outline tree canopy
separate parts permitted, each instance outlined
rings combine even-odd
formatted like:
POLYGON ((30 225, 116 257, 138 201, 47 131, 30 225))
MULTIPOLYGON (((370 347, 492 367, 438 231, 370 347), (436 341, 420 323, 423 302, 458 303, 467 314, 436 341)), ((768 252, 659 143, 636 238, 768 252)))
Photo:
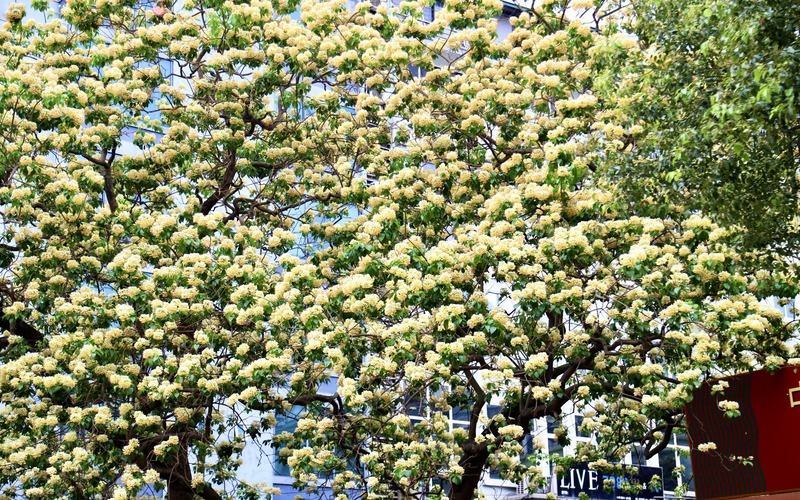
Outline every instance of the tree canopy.
POLYGON ((683 405, 706 377, 796 361, 793 326, 760 300, 770 295, 795 296, 794 282, 778 272, 747 272, 731 243, 735 235, 700 216, 668 209, 658 218, 633 215, 613 192, 599 186, 593 172, 641 131, 625 113, 625 102, 605 92, 638 43, 615 27, 615 19, 628 13, 616 2, 544 2, 498 29, 501 1, 446 1, 432 22, 425 18, 429 2, 404 2, 390 9, 369 2, 265 0, 244 2, 201 0, 145 7, 130 0, 68 0, 59 13, 31 18, 22 5, 12 4, 0 35, 0 147, 3 277, 1 326, 8 332, 0 357, 0 485, 6 498, 132 498, 147 485, 166 487, 170 499, 256 498, 275 489, 236 479, 244 450, 278 446, 299 488, 311 492, 328 485, 340 498, 429 497, 471 498, 482 475, 493 469, 502 477, 534 486, 544 481, 536 465, 544 454, 521 446, 535 419, 579 408, 584 430, 597 436, 559 464, 579 459, 607 468, 637 442, 654 455, 682 425, 683 405), (451 429, 448 419, 453 407, 467 413, 467 429, 451 429), (289 432, 275 432, 277 420, 293 414, 299 421, 289 432))
POLYGON ((643 59, 629 59, 628 70, 638 83, 632 86, 630 116, 644 125, 646 133, 637 139, 639 154, 617 159, 608 166, 613 178, 623 183, 625 193, 645 203, 682 201, 691 210, 702 210, 721 223, 743 228, 743 249, 776 251, 795 256, 798 239, 798 137, 800 122, 796 100, 800 87, 800 59, 797 33, 800 26, 800 7, 796 2, 731 0, 634 1, 636 13, 626 23, 647 50, 643 59))

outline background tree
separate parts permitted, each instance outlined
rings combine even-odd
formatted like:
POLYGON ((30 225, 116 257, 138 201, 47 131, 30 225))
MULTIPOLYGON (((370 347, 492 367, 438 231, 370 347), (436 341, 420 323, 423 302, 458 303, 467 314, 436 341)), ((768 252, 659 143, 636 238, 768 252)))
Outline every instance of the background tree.
POLYGON ((472 497, 481 476, 492 466, 505 478, 540 484, 539 451, 522 458, 524 440, 535 418, 560 415, 573 403, 584 412, 583 428, 597 433, 598 443, 579 448, 574 459, 606 466, 636 441, 655 454, 681 424, 682 406, 705 377, 782 364, 793 355, 791 326, 758 300, 771 294, 796 294, 791 281, 775 272, 744 273, 726 231, 699 217, 666 210, 661 218, 632 217, 610 192, 596 186, 591 171, 638 132, 615 97, 599 93, 637 43, 611 24, 626 8, 616 3, 552 2, 518 16, 504 40, 496 35, 502 3, 447 1, 434 22, 422 22, 424 4, 408 1, 391 10, 366 3, 351 8, 344 2, 189 2, 156 15, 127 1, 71 1, 61 9, 61 19, 29 21, 18 4, 8 10, 2 45, 2 211, 6 259, 1 325, 10 331, 0 367, 0 479, 7 497, 133 498, 147 484, 165 485, 170 499, 252 497, 275 491, 236 480, 243 447, 278 446, 300 488, 312 492, 329 485, 340 498, 386 495, 472 497), (451 431, 447 419, 452 407, 469 413, 469 429, 451 431), (297 417, 296 429, 273 436, 278 417, 297 417), (484 410, 490 402, 501 409, 490 418, 484 410), (325 383, 336 380, 336 392, 324 392, 325 383))
POLYGON ((744 248, 773 250, 794 256, 798 235, 798 134, 800 127, 796 97, 800 88, 797 31, 800 24, 800 8, 797 4, 775 1, 753 2, 736 0, 678 1, 644 0, 636 3, 631 29, 648 50, 646 61, 633 63, 629 68, 638 77, 631 115, 645 127, 647 134, 636 141, 637 155, 614 159, 608 167, 614 180, 621 181, 626 193, 645 203, 682 201, 689 209, 704 211, 720 222, 742 226, 744 248))

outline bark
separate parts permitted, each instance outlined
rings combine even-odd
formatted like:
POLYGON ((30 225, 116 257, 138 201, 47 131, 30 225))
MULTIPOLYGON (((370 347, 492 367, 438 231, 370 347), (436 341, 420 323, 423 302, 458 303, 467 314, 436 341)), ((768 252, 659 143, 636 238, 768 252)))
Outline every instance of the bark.
MULTIPOLYGON (((6 330, 24 339, 32 349, 35 349, 40 341, 44 339, 44 336, 41 332, 22 320, 11 320, 4 314, 0 313, 0 333, 6 330)), ((7 347, 9 343, 7 337, 0 336, 0 349, 7 347)))
POLYGON ((190 485, 186 485, 182 478, 177 478, 174 474, 168 482, 168 500, 194 500, 194 492, 190 485))
POLYGON ((191 478, 192 474, 188 458, 188 439, 181 437, 180 444, 175 463, 167 477, 168 495, 168 500, 194 500, 194 491, 191 484, 191 478))
MULTIPOLYGON (((145 439, 141 443, 143 455, 137 462, 138 467, 145 469, 152 469, 158 472, 162 480, 167 482, 167 500, 194 500, 198 498, 204 500, 222 500, 220 494, 209 484, 204 482, 193 487, 191 465, 189 459, 189 444, 191 439, 196 438, 201 435, 191 432, 181 436, 178 453, 175 459, 167 462, 156 459, 153 455, 153 450, 156 445, 162 442, 166 436, 157 436, 153 438, 145 439)), ((128 440, 119 440, 115 445, 120 446, 128 440)))
MULTIPOLYGON (((498 436, 496 424, 492 424, 482 432, 486 440, 478 444, 472 439, 462 447, 463 455, 458 464, 464 469, 461 484, 452 484, 449 496, 450 500, 471 500, 478 486, 490 455, 489 446, 492 442, 499 443, 493 439, 498 436)), ((522 407, 515 405, 507 408, 502 412, 508 422, 520 425, 523 429, 523 434, 517 440, 521 442, 531 431, 531 423, 537 418, 557 413, 574 391, 574 390, 565 390, 564 396, 557 398, 548 405, 540 406, 526 406, 522 407)), ((570 375, 566 375, 562 379, 563 383, 570 375)), ((578 365, 574 365, 576 370, 578 365)))
POLYGON ((182 441, 175 465, 170 469, 161 471, 162 478, 166 479, 167 483, 168 500, 193 500, 197 497, 204 500, 222 500, 221 496, 207 483, 200 484, 197 489, 193 488, 191 481, 192 473, 188 458, 188 450, 182 441))
POLYGON ((201 205, 201 214, 208 215, 217 203, 230 193, 231 188, 237 172, 236 165, 236 154, 232 152, 227 155, 224 163, 219 166, 224 167, 224 171, 220 180, 217 188, 213 194, 201 205))
POLYGON ((108 163, 104 168, 103 176, 104 178, 104 192, 105 192, 109 207, 109 209, 112 213, 116 212, 118 205, 115 192, 113 175, 111 167, 108 163))
POLYGON ((459 463, 464 469, 461 484, 452 484, 450 494, 450 500, 471 500, 478 486, 489 455, 488 447, 484 445, 479 445, 473 444, 464 446, 464 455, 459 463))

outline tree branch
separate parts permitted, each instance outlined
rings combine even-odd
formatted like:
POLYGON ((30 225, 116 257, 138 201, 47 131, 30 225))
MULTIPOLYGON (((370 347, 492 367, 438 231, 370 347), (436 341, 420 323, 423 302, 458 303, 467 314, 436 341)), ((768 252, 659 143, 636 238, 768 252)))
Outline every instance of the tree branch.
MULTIPOLYGON (((7 330, 13 334, 22 338, 26 341, 31 348, 35 348, 40 341, 44 339, 44 334, 24 321, 18 320, 11 320, 4 314, 0 314, 0 329, 7 330)), ((0 349, 6 348, 10 343, 8 338, 4 336, 0 338, 0 349)))

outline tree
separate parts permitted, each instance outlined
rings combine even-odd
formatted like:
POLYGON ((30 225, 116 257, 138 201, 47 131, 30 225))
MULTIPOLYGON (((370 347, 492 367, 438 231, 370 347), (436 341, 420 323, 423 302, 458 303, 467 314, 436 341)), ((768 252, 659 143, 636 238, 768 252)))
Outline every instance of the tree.
POLYGON ((798 134, 800 127, 796 96, 800 88, 797 35, 800 13, 796 4, 775 1, 755 2, 735 0, 679 1, 644 0, 636 3, 636 13, 629 28, 649 50, 646 58, 630 65, 628 71, 641 77, 631 89, 632 104, 630 114, 645 127, 647 133, 637 140, 638 154, 614 161, 608 170, 635 200, 682 200, 689 209, 705 211, 721 223, 742 226, 744 248, 776 251, 793 256, 798 238, 798 134))
POLYGON ((364 2, 350 10, 344 1, 303 2, 269 1, 240 3, 206 0, 150 9, 128 1, 69 1, 57 17, 32 22, 16 3, 9 9, 0 47, 3 93, 2 204, 5 268, 1 324, 9 333, 0 364, 0 479, 7 497, 131 498, 149 483, 167 487, 169 499, 252 497, 272 491, 235 478, 244 446, 278 446, 300 488, 313 492, 327 484, 340 498, 382 495, 472 497, 480 478, 490 467, 506 478, 541 483, 537 452, 520 458, 533 418, 561 415, 571 403, 584 411, 583 429, 597 432, 598 444, 579 448, 574 459, 606 466, 637 442, 656 454, 682 424, 682 406, 705 377, 782 364, 794 355, 792 326, 758 300, 769 295, 795 295, 793 281, 775 272, 746 273, 729 243, 730 234, 702 217, 670 212, 658 219, 630 216, 625 205, 595 183, 593 169, 637 130, 623 128, 622 106, 596 92, 636 43, 611 23, 625 6, 575 0, 569 7, 553 2, 516 16, 510 34, 500 41, 495 33, 502 3, 446 1, 434 22, 422 22, 424 5, 410 1, 390 10, 364 2), (471 416, 468 430, 449 429, 449 409, 462 408, 471 416), (296 429, 274 435, 277 420, 296 415, 296 429), (321 387, 334 379, 338 390, 327 394, 321 387), (501 407, 490 419, 484 410, 489 403, 501 407))

